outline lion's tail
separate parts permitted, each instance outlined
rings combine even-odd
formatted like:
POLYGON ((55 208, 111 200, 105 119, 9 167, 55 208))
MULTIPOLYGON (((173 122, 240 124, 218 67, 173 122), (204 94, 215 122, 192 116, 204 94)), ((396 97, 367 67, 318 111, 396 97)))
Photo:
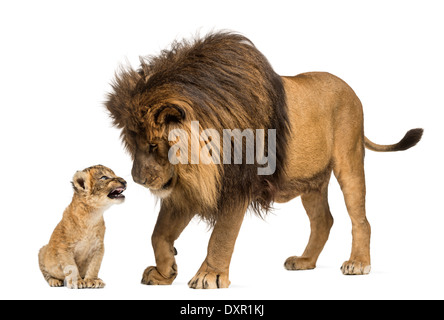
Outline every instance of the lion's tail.
POLYGON ((381 145, 374 143, 365 136, 365 147, 370 150, 375 151, 382 152, 401 151, 406 150, 416 145, 420 140, 423 134, 423 129, 418 128, 416 129, 412 129, 408 131, 402 139, 398 143, 390 145, 381 145))

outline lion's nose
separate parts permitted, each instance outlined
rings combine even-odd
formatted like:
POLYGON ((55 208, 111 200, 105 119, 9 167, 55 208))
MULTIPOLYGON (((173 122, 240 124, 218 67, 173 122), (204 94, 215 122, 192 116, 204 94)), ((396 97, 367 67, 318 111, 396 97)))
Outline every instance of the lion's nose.
POLYGON ((149 187, 159 179, 158 177, 154 175, 144 176, 137 176, 133 175, 133 179, 136 183, 144 186, 149 187))
POLYGON ((133 175, 133 181, 138 184, 145 185, 147 181, 147 179, 145 178, 140 177, 135 175, 133 175))
POLYGON ((159 175, 159 170, 158 166, 141 166, 139 162, 133 162, 132 175, 134 182, 147 187, 149 186, 158 179, 159 175))
POLYGON ((137 166, 136 167, 136 163, 134 163, 131 173, 133 178, 134 182, 138 184, 142 184, 142 185, 146 182, 146 178, 142 175, 140 168, 137 166))

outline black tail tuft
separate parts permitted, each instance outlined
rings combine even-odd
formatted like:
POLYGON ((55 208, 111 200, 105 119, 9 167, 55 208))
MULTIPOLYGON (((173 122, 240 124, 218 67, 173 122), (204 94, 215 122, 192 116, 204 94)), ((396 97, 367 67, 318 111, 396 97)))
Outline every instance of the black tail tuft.
POLYGON ((421 139, 424 130, 422 128, 418 128, 416 129, 412 129, 407 132, 401 141, 396 144, 393 151, 401 151, 406 150, 416 145, 421 139))

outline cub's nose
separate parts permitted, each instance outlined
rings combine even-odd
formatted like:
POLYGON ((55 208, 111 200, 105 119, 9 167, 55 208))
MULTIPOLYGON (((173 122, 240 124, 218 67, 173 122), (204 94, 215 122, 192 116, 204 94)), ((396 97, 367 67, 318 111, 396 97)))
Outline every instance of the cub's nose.
POLYGON ((124 179, 120 178, 117 180, 122 184, 125 189, 126 189, 127 183, 124 179))

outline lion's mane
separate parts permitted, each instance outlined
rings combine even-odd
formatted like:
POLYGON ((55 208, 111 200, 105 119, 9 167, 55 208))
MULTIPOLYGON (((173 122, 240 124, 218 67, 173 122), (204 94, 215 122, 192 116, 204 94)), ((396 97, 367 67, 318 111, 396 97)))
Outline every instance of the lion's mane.
MULTIPOLYGON (((140 68, 136 71, 130 68, 123 69, 116 76, 106 104, 117 127, 122 129, 122 138, 128 151, 133 155, 135 148, 125 137, 130 134, 140 134, 167 137, 169 126, 159 124, 157 119, 165 105, 174 105, 185 115, 180 124, 173 124, 176 128, 182 124, 184 128, 189 127, 190 121, 199 121, 201 129, 213 128, 217 130, 222 138, 222 129, 276 129, 276 169, 273 175, 257 175, 258 164, 245 164, 231 164, 206 165, 202 164, 178 164, 175 169, 179 177, 180 196, 174 192, 162 201, 170 201, 183 210, 185 208, 199 214, 211 223, 215 222, 221 209, 247 201, 255 212, 260 213, 269 210, 274 194, 284 175, 283 171, 289 133, 289 127, 284 89, 281 77, 275 73, 268 61, 257 49, 250 40, 239 34, 227 32, 217 32, 191 41, 174 42, 169 50, 163 50, 159 55, 140 58, 140 68)), ((243 151, 245 156, 245 141, 243 151)))

